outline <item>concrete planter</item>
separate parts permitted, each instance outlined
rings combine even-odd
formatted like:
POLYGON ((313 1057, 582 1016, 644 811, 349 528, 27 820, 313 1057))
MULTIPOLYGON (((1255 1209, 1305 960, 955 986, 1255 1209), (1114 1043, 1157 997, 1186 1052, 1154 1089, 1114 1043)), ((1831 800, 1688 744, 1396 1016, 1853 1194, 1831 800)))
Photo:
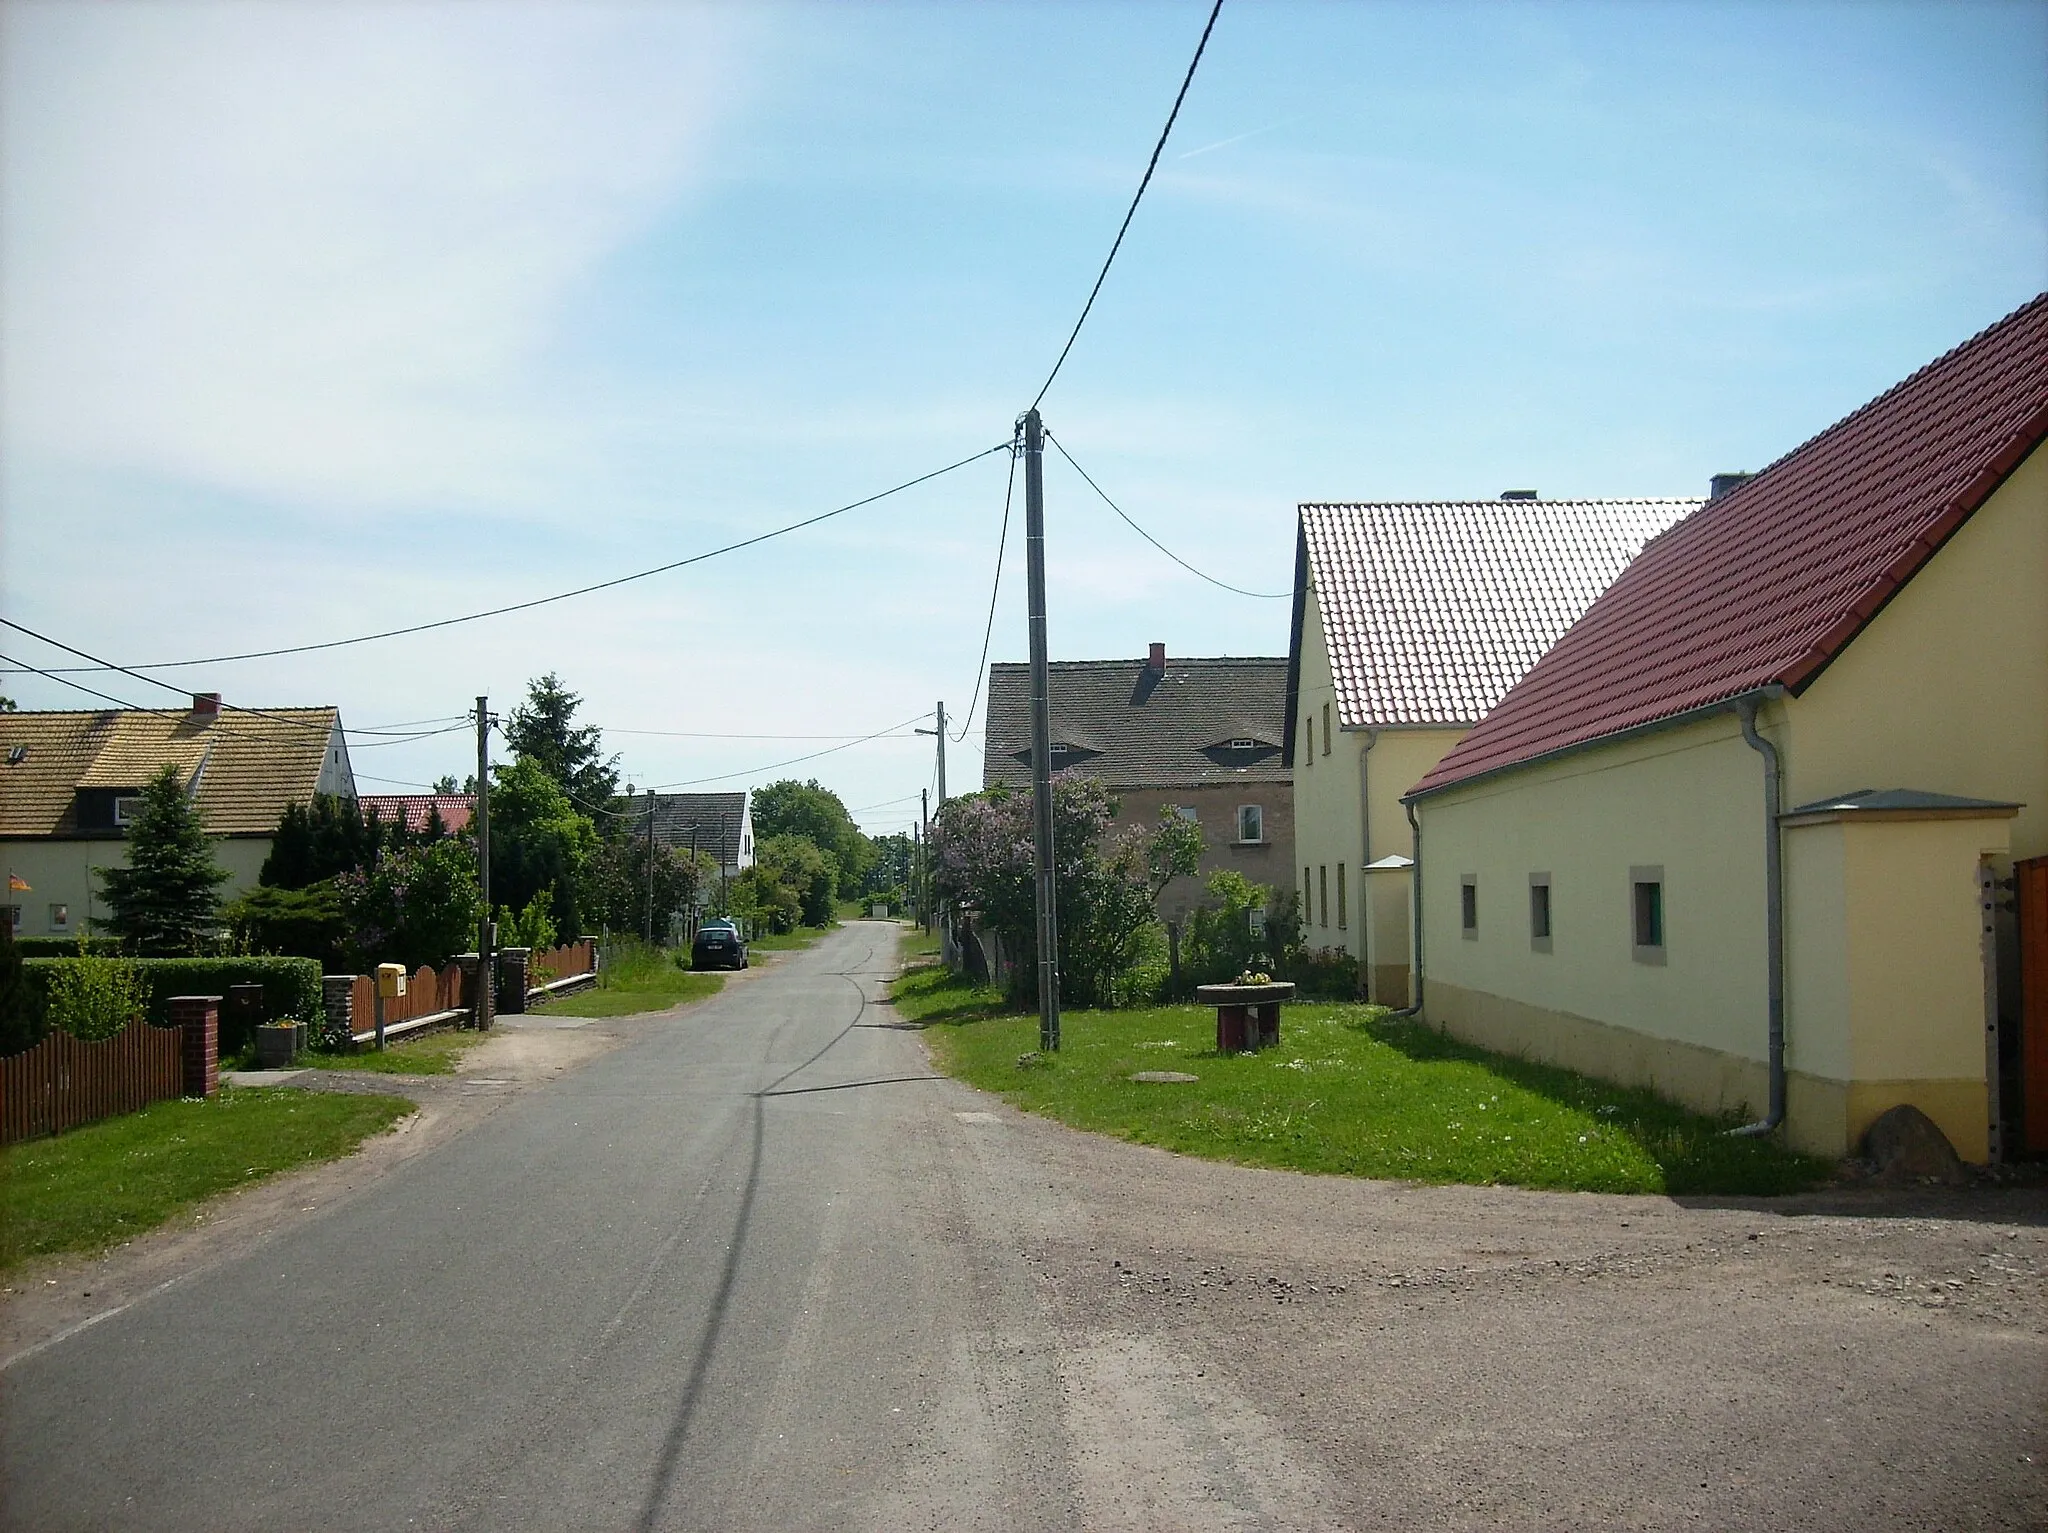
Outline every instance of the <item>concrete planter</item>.
POLYGON ((288 1022, 261 1025, 255 1029, 259 1069, 275 1069, 289 1067, 295 1060, 303 1041, 305 1028, 303 1023, 288 1022))
POLYGON ((1195 991, 1196 1002, 1217 1007, 1217 1048, 1220 1053, 1252 1051, 1276 1045, 1279 1041, 1281 1004, 1294 998, 1296 987, 1291 981, 1252 985, 1230 984, 1200 986, 1195 991))

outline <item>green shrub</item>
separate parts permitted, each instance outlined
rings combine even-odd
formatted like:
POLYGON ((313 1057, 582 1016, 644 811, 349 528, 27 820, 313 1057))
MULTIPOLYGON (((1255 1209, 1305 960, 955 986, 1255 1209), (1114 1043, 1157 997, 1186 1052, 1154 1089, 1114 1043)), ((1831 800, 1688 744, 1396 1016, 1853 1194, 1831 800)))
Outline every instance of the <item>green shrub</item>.
POLYGON ((83 1040, 100 1040, 115 1036, 147 1011, 148 993, 135 960, 83 956, 61 961, 49 980, 46 1001, 47 1025, 83 1040))
POLYGON ((37 936, 15 937, 15 945, 22 958, 61 958, 78 956, 82 953, 94 956, 108 957, 120 955, 121 945, 117 938, 101 936, 80 936, 37 936))
MULTIPOLYGON (((144 1014, 153 1025, 169 1023, 169 1001, 174 997, 192 995, 225 995, 232 984, 260 983, 264 988, 265 1010, 273 1020, 293 1019, 318 1024, 322 1016, 321 966, 315 960, 289 957, 137 959, 130 962, 145 992, 144 1014)), ((30 1026, 25 1040, 9 1050, 17 1052, 39 1042, 53 1024, 52 1001, 60 983, 59 976, 72 966, 111 962, 104 959, 70 957, 24 960, 23 973, 29 995, 30 1026)), ((220 1050, 224 1056, 236 1052, 251 1041, 223 1010, 220 1050)))
POLYGON ((523 909, 509 913, 499 910, 497 942, 500 947, 525 947, 538 951, 558 946, 558 928, 553 918, 554 890, 551 884, 539 889, 523 909))

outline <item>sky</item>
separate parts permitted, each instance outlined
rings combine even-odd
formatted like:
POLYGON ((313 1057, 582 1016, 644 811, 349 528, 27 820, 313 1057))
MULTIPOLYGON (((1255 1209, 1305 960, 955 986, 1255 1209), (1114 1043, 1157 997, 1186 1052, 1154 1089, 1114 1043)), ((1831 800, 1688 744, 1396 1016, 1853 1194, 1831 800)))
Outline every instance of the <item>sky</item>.
MULTIPOLYGON (((136 669, 425 623, 627 575, 817 515, 1009 441, 1075 320, 1145 165, 1208 12, 1201 0, 988 4, 6 3, 0 6, 0 616, 136 669)), ((2048 3, 1227 4, 1151 186, 1086 328, 1041 408, 1053 434, 1124 510, 1197 569, 1258 593, 1289 590, 1299 501, 1704 494, 1711 473, 1761 467, 2048 286, 2048 3)), ((935 767, 928 714, 941 699, 966 737, 947 748, 951 792, 980 784, 978 681, 1010 461, 999 451, 912 490, 758 546, 570 601, 404 637, 286 657, 70 678, 141 706, 208 689, 243 707, 339 705, 351 744, 361 790, 398 792, 474 768, 464 713, 480 693, 504 712, 542 672, 559 673, 636 786, 728 788, 815 775, 875 834, 908 828, 935 767)), ((1154 552, 1052 452, 1044 471, 1052 658, 1285 654, 1289 603, 1223 592, 1154 552)), ((1020 473, 989 658, 1027 658, 1020 473)), ((98 706, 57 679, 14 671, 0 687, 24 707, 98 706)), ((3 630, 9 657, 46 669, 78 660, 3 630)))

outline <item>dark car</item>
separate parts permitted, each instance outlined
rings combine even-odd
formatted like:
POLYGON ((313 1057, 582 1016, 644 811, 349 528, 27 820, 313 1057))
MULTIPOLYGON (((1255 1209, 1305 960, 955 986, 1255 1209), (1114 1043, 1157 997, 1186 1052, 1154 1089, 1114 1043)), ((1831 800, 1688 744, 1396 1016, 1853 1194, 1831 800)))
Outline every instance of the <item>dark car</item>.
POLYGON ((745 969, 749 963, 746 945, 737 927, 733 922, 721 919, 708 922, 698 928, 693 944, 692 967, 698 969, 717 967, 745 969))

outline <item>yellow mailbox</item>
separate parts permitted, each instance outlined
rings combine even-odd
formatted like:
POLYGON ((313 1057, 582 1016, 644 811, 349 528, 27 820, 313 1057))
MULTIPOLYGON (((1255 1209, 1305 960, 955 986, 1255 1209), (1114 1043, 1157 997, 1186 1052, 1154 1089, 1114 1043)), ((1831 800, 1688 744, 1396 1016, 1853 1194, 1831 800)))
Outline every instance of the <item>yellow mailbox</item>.
POLYGON ((407 992, 407 974, 403 966, 395 963, 386 963, 377 966, 377 995, 381 998, 395 998, 404 996, 407 992))

